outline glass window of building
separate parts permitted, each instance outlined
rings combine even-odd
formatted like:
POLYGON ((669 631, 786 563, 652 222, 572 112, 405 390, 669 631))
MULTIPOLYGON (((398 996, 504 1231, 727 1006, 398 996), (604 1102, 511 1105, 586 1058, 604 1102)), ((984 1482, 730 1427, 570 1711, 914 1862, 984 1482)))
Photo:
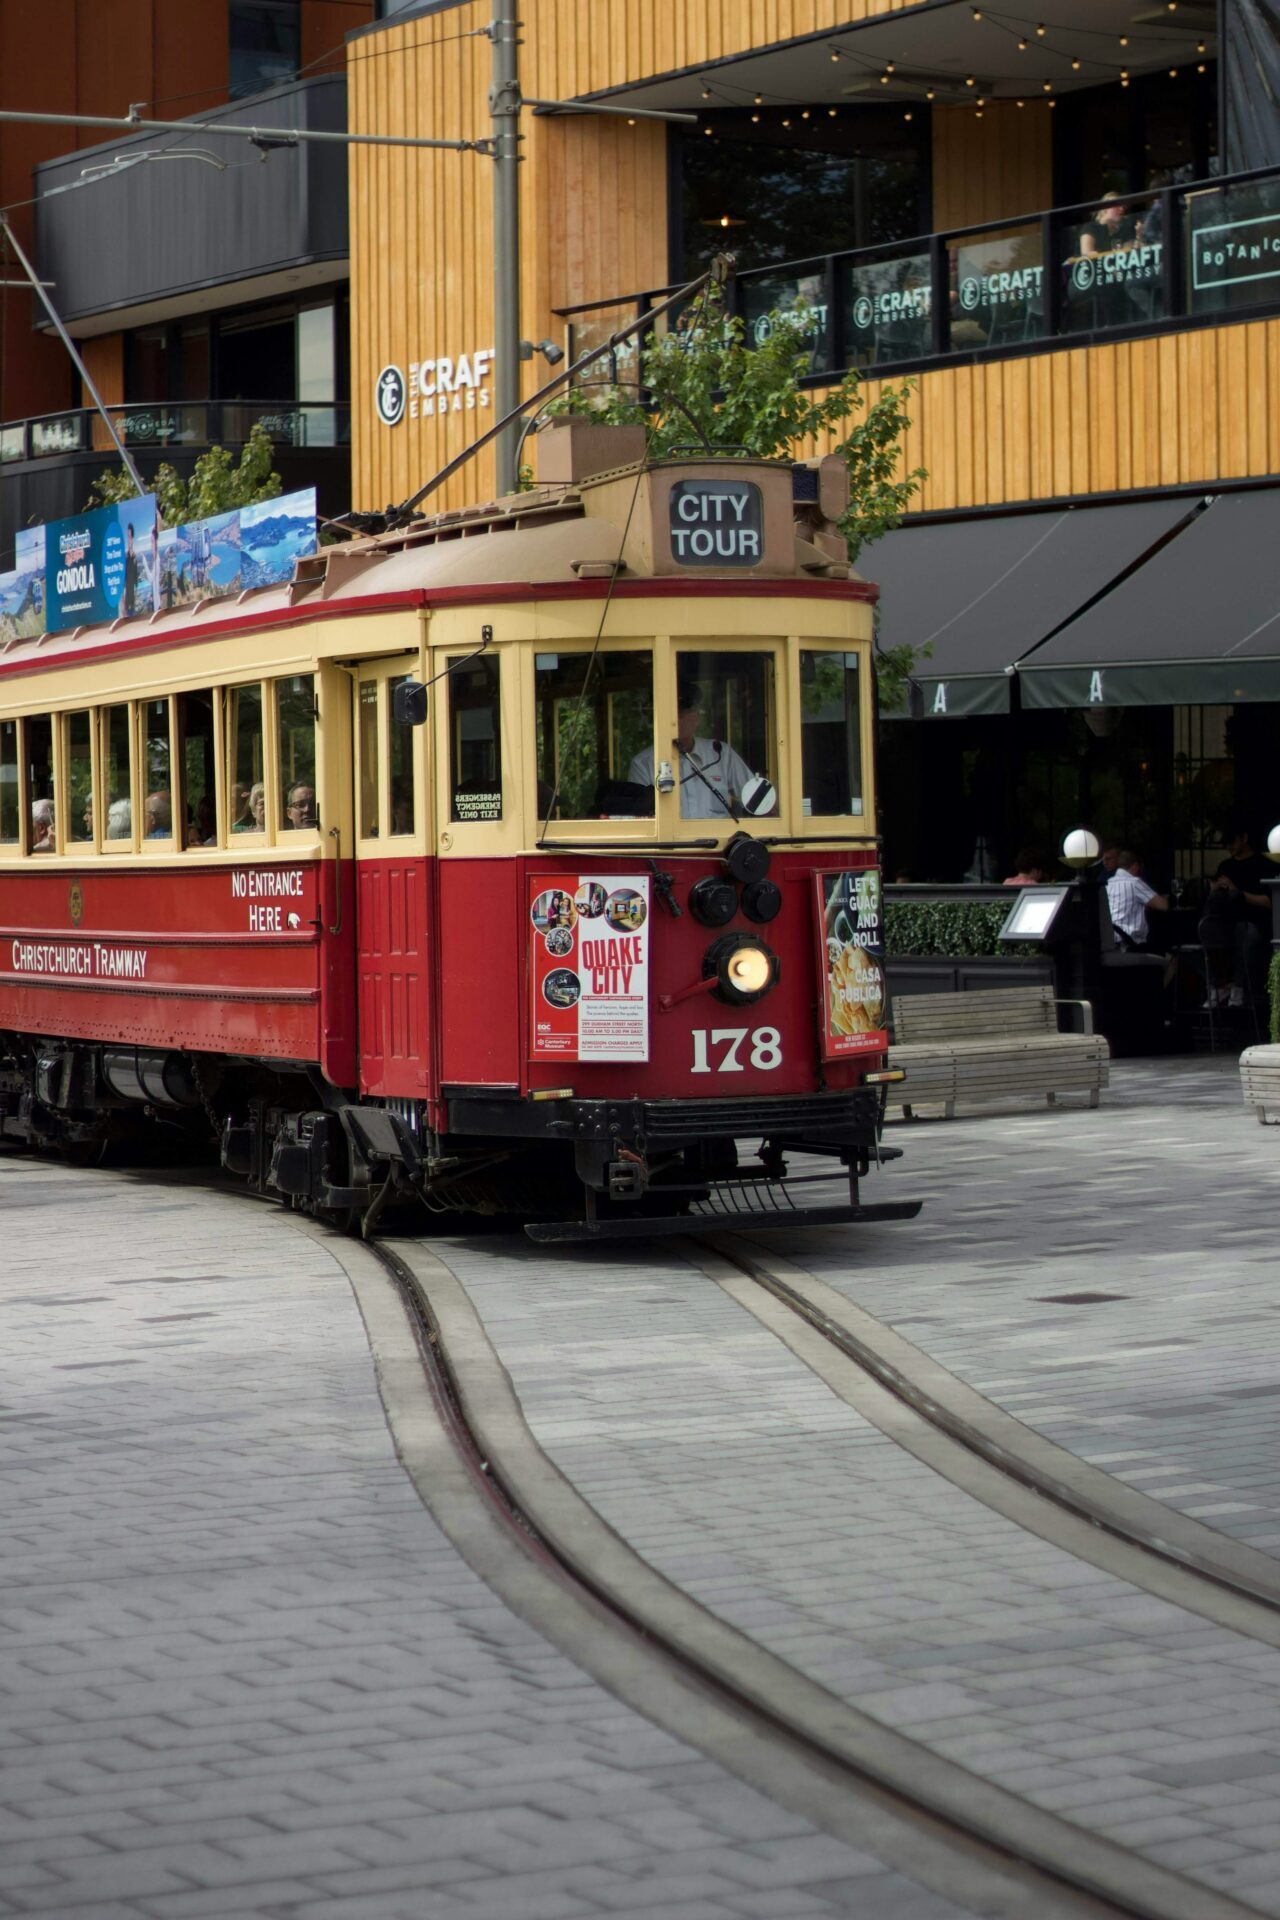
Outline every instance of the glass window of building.
POLYGON ((542 654, 535 656, 537 803, 539 818, 639 818, 653 815, 653 653, 638 650, 596 654, 542 654))
POLYGON ((102 733, 103 779, 107 805, 103 842, 107 851, 125 851, 131 849, 133 833, 132 810, 132 737, 129 706, 122 704, 106 709, 103 716, 102 733))
POLYGON ((777 795, 772 789, 776 752, 776 710, 773 655, 743 650, 681 650, 677 655, 678 769, 682 818, 724 819, 777 813, 777 795))
POLYGON ((300 309, 296 322, 297 397, 301 405, 299 443, 309 445, 331 445, 335 443, 335 416, 332 404, 336 397, 336 358, 334 308, 331 302, 300 309))
POLYGON ((500 661, 496 658, 483 658, 462 666, 455 666, 449 675, 452 818, 458 822, 501 819, 502 815, 500 692, 500 661))
POLYGON ((764 106, 753 122, 751 109, 714 111, 695 134, 675 134, 682 228, 675 250, 673 272, 680 279, 702 272, 711 253, 728 244, 741 269, 880 244, 928 232, 930 220, 928 115, 905 122, 900 107, 848 107, 804 121, 795 109, 764 106))
POLYGON ((262 690, 259 684, 233 688, 229 700, 229 755, 228 826, 231 833, 260 833, 265 831, 266 803, 262 690))
POLYGON ((375 681, 360 682, 358 700, 359 789, 360 838, 370 839, 379 837, 380 753, 379 748, 379 684, 375 681))
POLYGON ((396 723, 394 715, 396 689, 412 680, 412 676, 401 674, 388 682, 390 785, 391 818, 389 831, 393 836, 414 834, 416 823, 416 783, 414 749, 416 728, 396 723))
POLYGON ((232 99, 273 86, 293 77, 300 64, 300 0, 229 0, 229 93, 232 99))
POLYGON ((294 675, 276 682, 280 784, 280 826, 287 830, 313 829, 318 823, 316 784, 316 713, 314 675, 294 675))
POLYGON ((863 810, 859 658, 856 653, 824 652, 802 649, 800 660, 802 775, 802 808, 804 815, 860 815, 863 810))
POLYGON ((217 844, 215 773, 214 696, 211 691, 201 690, 178 695, 176 702, 178 785, 178 814, 181 824, 180 844, 193 848, 217 844))
POLYGON ((174 829, 169 702, 166 698, 147 702, 142 710, 143 726, 143 762, 145 785, 143 833, 147 841, 172 839, 174 829))
POLYGON ((65 723, 65 736, 68 815, 66 840, 70 843, 83 844, 93 842, 95 829, 93 805, 92 760, 92 721, 89 711, 80 711, 67 715, 65 723))
POLYGON ((54 788, 53 725, 50 715, 28 716, 23 722, 26 769, 26 795, 29 812, 30 851, 37 854, 55 853, 57 848, 54 788))
POLYGON ((19 842, 20 801, 19 794, 19 767, 17 722, 13 720, 0 721, 0 844, 15 845, 19 842))

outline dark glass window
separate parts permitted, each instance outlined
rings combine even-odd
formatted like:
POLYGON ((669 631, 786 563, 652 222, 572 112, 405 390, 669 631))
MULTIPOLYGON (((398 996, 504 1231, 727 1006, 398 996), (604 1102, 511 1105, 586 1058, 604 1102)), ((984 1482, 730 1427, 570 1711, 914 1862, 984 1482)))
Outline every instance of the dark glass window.
POLYGON ((178 792, 179 843, 190 848, 217 844, 215 788, 215 760, 214 695, 212 691, 197 691, 180 694, 176 700, 178 792))
POLYGON ((282 305, 222 316, 218 326, 218 380, 223 399, 290 401, 296 395, 296 308, 282 305))
POLYGON ((451 759, 452 817, 455 821, 496 820, 502 818, 502 798, 499 660, 487 658, 464 665, 453 665, 449 678, 451 759))
POLYGON ((714 113, 706 120, 714 131, 680 132, 675 145, 681 185, 682 231, 675 245, 673 272, 680 278, 701 271, 710 256, 728 246, 744 268, 908 238, 929 230, 929 164, 927 115, 906 123, 900 109, 839 108, 832 119, 825 108, 813 107, 811 120, 801 120, 802 109, 765 108, 753 124, 750 110, 714 113))
POLYGON ((232 98, 268 88, 292 77, 300 65, 300 0, 229 0, 229 91, 232 98))
POLYGON ((1115 84, 1063 94, 1055 111, 1056 203, 1072 206, 1109 192, 1128 192, 1207 178, 1217 170, 1217 62, 1209 61, 1203 74, 1185 65, 1173 79, 1167 72, 1136 77, 1126 89, 1115 84))
POLYGON ((27 799, 29 808, 30 851, 37 854, 56 852, 53 746, 53 725, 50 715, 28 717, 23 723, 25 736, 27 799))

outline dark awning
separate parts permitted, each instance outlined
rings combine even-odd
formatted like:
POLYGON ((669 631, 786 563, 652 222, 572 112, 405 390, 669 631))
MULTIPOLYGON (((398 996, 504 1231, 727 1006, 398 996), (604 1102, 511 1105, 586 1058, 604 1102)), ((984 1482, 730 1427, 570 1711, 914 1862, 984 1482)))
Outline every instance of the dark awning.
POLYGON ((916 662, 915 677, 922 687, 926 718, 1008 712, 1013 665, 1161 542, 1195 507, 1186 497, 1151 502, 975 518, 896 529, 861 551, 857 570, 881 587, 879 642, 887 649, 904 643, 932 653, 916 662))
POLYGON ((1280 700, 1280 489, 1266 488, 1217 496, 1152 557, 1018 665, 1023 707, 1073 707, 1184 704, 1212 704, 1280 700))

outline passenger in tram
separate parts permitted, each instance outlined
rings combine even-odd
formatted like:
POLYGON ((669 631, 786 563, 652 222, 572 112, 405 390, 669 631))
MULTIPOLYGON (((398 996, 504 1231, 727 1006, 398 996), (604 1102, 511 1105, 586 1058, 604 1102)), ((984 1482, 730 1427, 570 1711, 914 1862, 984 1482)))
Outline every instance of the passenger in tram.
POLYGON ((126 796, 110 802, 108 813, 107 840, 128 840, 132 834, 131 813, 131 802, 126 796))
MULTIPOLYGON (((242 803, 242 810, 238 817, 233 819, 232 832, 236 833, 265 831, 265 784, 257 781, 249 789, 242 803)), ((233 805, 238 795, 244 794, 244 788, 237 787, 232 790, 233 805)))
POLYGON ((213 795, 206 793, 197 802, 194 811, 194 816, 187 829, 187 843, 189 847, 216 845, 216 819, 213 795))
POLYGON ((170 838, 172 830, 172 806, 169 791, 158 790, 146 796, 145 813, 147 830, 145 837, 149 840, 170 838))
POLYGON ((41 799, 34 802, 32 808, 32 853, 43 854, 56 852, 55 817, 54 802, 50 799, 41 799))
MULTIPOLYGON (((753 771, 729 743, 700 735, 701 697, 696 683, 684 682, 678 689, 678 734, 681 817, 685 819, 738 818, 743 788, 755 778, 753 771)), ((628 774, 629 781, 650 788, 654 785, 654 756, 652 747, 646 747, 632 759, 628 774)))
POLYGON ((286 795, 286 817, 288 827, 292 829, 313 828, 318 825, 314 787, 308 783, 298 782, 288 788, 286 795))

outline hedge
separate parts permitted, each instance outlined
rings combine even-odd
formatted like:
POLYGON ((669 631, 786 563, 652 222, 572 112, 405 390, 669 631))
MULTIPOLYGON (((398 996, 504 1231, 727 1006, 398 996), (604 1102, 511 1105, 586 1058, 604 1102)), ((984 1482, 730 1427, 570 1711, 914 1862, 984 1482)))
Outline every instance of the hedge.
POLYGON ((933 902, 887 902, 885 909, 885 948, 888 956, 908 955, 954 957, 981 957, 1001 953, 997 935, 1007 916, 1011 902, 945 900, 933 902))

